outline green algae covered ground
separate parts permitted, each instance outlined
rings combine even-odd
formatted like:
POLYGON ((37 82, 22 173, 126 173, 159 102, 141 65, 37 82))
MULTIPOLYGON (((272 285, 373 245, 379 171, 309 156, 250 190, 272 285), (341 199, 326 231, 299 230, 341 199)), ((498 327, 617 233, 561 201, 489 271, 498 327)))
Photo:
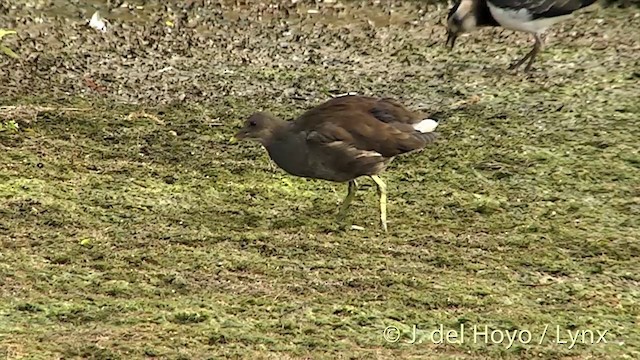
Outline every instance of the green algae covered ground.
POLYGON ((532 40, 526 35, 491 28, 460 38, 454 52, 444 48, 446 7, 416 2, 272 2, 262 3, 174 2, 167 7, 153 2, 69 4, 52 1, 14 4, 4 1, 0 24, 19 33, 4 40, 22 59, 0 57, 0 359, 221 359, 640 359, 640 104, 640 11, 633 9, 592 9, 553 28, 532 74, 506 72, 508 64, 529 50, 532 40), (442 119, 440 142, 425 151, 398 158, 383 176, 389 186, 389 234, 378 231, 375 187, 365 178, 346 224, 335 223, 336 208, 347 189, 342 185, 290 177, 271 163, 264 150, 251 143, 229 144, 228 139, 252 111, 265 109, 288 119, 336 94, 348 92, 398 98, 413 108, 435 113, 442 119), (96 8, 111 22, 105 34, 85 26, 96 8))

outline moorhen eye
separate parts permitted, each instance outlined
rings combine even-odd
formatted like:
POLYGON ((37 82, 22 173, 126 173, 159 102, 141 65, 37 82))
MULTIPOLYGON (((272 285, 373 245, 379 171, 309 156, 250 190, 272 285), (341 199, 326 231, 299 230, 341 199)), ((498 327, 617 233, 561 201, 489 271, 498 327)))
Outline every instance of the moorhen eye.
POLYGON ((252 127, 255 127, 257 125, 256 121, 250 121, 249 125, 252 127))

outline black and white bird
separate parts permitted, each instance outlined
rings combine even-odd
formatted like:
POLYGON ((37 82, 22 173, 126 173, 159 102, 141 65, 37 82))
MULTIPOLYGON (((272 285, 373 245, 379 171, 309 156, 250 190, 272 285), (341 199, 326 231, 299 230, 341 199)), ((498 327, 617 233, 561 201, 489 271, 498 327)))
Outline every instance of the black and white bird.
POLYGON ((446 44, 453 48, 456 38, 462 33, 470 32, 479 27, 497 26, 516 31, 521 31, 533 34, 535 41, 533 49, 520 60, 511 66, 510 70, 516 69, 529 59, 524 71, 529 71, 536 56, 542 49, 544 44, 541 36, 549 27, 569 17, 576 11, 591 5, 597 0, 457 0, 449 12, 447 20, 448 36, 446 44))

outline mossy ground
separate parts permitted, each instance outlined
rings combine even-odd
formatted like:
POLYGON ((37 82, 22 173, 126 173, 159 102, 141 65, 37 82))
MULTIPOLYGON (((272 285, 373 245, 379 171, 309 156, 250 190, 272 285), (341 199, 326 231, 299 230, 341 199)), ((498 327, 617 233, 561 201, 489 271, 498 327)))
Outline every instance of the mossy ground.
POLYGON ((640 358, 640 198, 638 16, 614 9, 585 15, 558 27, 558 35, 542 54, 532 75, 504 71, 509 61, 531 44, 525 34, 492 38, 501 31, 482 31, 460 40, 456 52, 424 45, 433 29, 394 28, 403 49, 389 56, 382 48, 359 55, 362 66, 351 64, 276 67, 228 65, 216 75, 216 84, 226 84, 225 95, 202 101, 130 105, 104 95, 93 96, 32 94, 26 86, 0 98, 2 106, 26 106, 1 113, 3 123, 15 119, 20 127, 0 130, 0 349, 10 359, 90 358, 109 359, 300 358, 611 359, 640 358), (242 120, 258 108, 289 118, 325 99, 332 89, 398 97, 412 106, 442 111, 441 141, 423 152, 398 158, 383 176, 389 186, 389 234, 378 230, 375 187, 365 178, 345 225, 334 222, 337 208, 347 186, 290 177, 271 163, 265 151, 252 143, 227 144, 242 120), (445 330, 488 325, 491 329, 531 331, 531 344, 480 344, 468 333, 463 344, 406 344, 413 326, 428 332, 442 324, 445 330), (564 331, 607 330, 606 343, 569 345, 556 343, 556 325, 564 331), (403 332, 400 342, 386 342, 382 332, 391 325, 403 332), (537 343, 546 325, 551 326, 545 341, 537 343), (609 44, 604 48, 591 44, 599 38, 609 44), (27 106, 49 106, 34 114, 27 106), (282 92, 291 87, 301 100, 282 92), (592 25, 599 18, 605 22, 595 30, 592 25), (63 106, 85 111, 50 109, 63 106), (353 223, 365 230, 350 230, 353 223))

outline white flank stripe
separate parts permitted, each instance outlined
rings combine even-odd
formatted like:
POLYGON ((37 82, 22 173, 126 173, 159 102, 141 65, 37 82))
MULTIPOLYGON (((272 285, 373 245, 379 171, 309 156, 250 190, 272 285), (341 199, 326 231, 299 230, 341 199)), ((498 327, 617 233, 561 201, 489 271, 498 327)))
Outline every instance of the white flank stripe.
POLYGON ((361 151, 356 157, 356 159, 360 158, 369 157, 379 157, 383 156, 379 153, 374 151, 361 151))

